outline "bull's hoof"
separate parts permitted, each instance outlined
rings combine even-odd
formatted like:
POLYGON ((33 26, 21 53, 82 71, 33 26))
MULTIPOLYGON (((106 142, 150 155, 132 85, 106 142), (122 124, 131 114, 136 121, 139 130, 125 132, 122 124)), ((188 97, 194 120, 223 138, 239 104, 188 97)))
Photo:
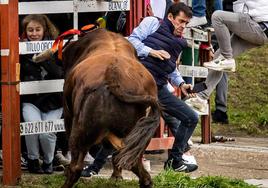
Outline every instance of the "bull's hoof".
POLYGON ((140 183, 140 188, 153 188, 153 183, 151 182, 146 182, 146 184, 142 183, 144 184, 140 183))
POLYGON ((70 172, 69 173, 70 169, 69 164, 67 167, 66 165, 64 172, 64 176, 66 176, 67 177, 70 172))
POLYGON ((122 175, 113 175, 112 174, 111 179, 118 181, 119 180, 123 180, 123 179, 122 175))

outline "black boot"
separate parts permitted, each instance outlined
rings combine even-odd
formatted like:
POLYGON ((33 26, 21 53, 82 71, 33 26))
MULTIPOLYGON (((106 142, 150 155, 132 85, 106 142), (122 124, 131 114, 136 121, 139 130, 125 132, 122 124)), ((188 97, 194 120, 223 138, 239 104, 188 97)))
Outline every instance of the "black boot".
POLYGON ((227 124, 229 123, 228 118, 227 112, 219 111, 221 110, 216 110, 216 111, 212 113, 212 118, 213 122, 218 123, 227 124))
POLYGON ((45 174, 52 174, 53 172, 53 168, 52 163, 47 164, 44 162, 43 161, 42 168, 45 174))
POLYGON ((37 159, 32 160, 28 159, 28 169, 30 173, 41 174, 43 174, 44 173, 42 169, 40 167, 39 160, 37 159))

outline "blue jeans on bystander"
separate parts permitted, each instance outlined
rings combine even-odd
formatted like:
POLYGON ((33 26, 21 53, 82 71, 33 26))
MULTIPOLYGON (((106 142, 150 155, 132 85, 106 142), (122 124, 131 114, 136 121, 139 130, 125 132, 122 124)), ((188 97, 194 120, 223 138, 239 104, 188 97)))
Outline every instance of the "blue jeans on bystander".
MULTIPOLYGON (((192 0, 192 4, 193 16, 200 17, 206 16, 206 0, 192 0)), ((214 10, 222 10, 223 8, 222 4, 222 0, 214 0, 214 10)))
POLYGON ((169 159, 167 160, 170 160, 181 161, 183 153, 188 141, 192 134, 198 122, 198 114, 193 111, 185 102, 179 99, 171 93, 170 93, 166 87, 162 87, 161 89, 158 89, 158 98, 160 102, 163 106, 164 107, 164 111, 170 115, 181 121, 181 123, 175 135, 174 134, 175 140, 173 146, 170 152, 169 159))

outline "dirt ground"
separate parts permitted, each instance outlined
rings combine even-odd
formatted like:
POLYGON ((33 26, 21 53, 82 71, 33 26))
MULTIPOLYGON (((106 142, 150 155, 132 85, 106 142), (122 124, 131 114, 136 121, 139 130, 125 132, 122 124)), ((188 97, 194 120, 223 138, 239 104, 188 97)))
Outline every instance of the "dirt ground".
MULTIPOLYGON (((198 170, 189 175, 193 177, 208 176, 208 175, 215 176, 222 176, 241 179, 268 179, 268 138, 235 138, 234 142, 217 143, 213 143, 208 145, 198 144, 199 140, 198 138, 194 138, 194 145, 191 151, 195 156, 199 166, 198 170)), ((150 160, 151 168, 150 174, 153 176, 158 174, 159 172, 163 170, 163 164, 167 157, 167 151, 163 152, 165 153, 159 154, 149 155, 145 155, 146 160, 150 160)), ((105 167, 100 173, 100 176, 110 176, 111 172, 111 163, 108 163, 105 167)), ((130 172, 124 171, 122 176, 127 179, 136 177, 130 172)))
MULTIPOLYGON (((267 186, 260 186, 268 188, 268 138, 235 138, 235 142, 216 143, 208 144, 210 145, 199 144, 201 138, 197 137, 198 138, 193 138, 194 144, 190 152, 195 156, 199 166, 198 170, 190 174, 191 177, 210 176, 223 176, 227 177, 247 180, 252 179, 260 179, 266 182, 267 186)), ((155 176, 160 173, 163 169, 163 165, 165 160, 167 159, 168 153, 166 150, 163 154, 146 154, 145 158, 150 161, 150 166, 151 170, 150 172, 151 176, 155 176)), ((110 177, 112 170, 112 166, 109 160, 105 166, 100 172, 98 176, 103 177, 110 177)), ((132 173, 128 171, 123 171, 123 175, 124 179, 137 179, 137 177, 132 173)), ((23 173, 25 175, 29 175, 29 173, 24 170, 23 173)), ((61 174, 64 172, 56 172, 55 173, 61 174)))

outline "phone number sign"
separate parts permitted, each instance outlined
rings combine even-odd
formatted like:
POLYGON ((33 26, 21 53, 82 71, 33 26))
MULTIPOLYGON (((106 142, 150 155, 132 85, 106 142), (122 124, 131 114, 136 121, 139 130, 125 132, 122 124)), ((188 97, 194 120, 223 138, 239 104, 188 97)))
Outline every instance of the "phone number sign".
POLYGON ((64 132, 65 130, 64 123, 63 119, 60 119, 56 120, 39 121, 33 122, 26 122, 20 123, 20 134, 23 135, 27 135, 38 134, 56 132, 64 132))

